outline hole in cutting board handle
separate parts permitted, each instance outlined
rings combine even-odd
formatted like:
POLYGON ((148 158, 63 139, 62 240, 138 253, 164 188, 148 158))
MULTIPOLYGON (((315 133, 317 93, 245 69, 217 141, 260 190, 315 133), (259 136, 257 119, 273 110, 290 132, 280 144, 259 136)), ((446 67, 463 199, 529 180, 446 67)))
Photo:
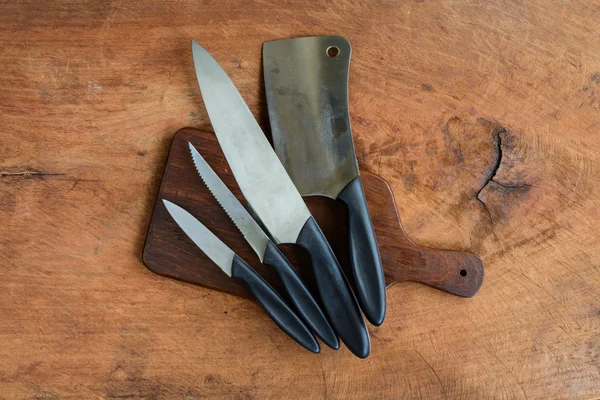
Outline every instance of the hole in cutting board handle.
POLYGON ((331 46, 327 48, 326 52, 329 57, 333 58, 337 57, 340 53, 340 49, 338 47, 334 46, 331 46))

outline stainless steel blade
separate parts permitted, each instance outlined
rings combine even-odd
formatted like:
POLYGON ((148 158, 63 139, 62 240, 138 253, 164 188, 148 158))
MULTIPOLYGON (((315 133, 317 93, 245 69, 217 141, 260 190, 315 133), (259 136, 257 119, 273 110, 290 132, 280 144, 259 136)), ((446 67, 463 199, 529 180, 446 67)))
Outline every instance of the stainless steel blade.
POLYGON ((351 52, 351 45, 345 38, 337 36, 325 36, 281 40, 263 43, 263 58, 266 93, 275 151, 301 195, 321 195, 336 198, 343 188, 360 174, 356 160, 349 117, 348 100, 348 75, 351 52))
POLYGON ((192 40, 192 51, 198 81, 207 112, 220 144, 237 182, 247 201, 269 231, 276 243, 295 243, 300 231, 310 216, 310 212, 249 109, 236 88, 222 68, 209 53, 196 42, 192 40))
POLYGON ((261 261, 263 261, 266 248, 269 241, 268 237, 252 217, 208 164, 191 143, 188 143, 196 170, 209 190, 239 230, 256 253, 261 261))
POLYGON ((232 273, 232 264, 235 253, 200 222, 188 212, 179 206, 166 200, 162 200, 169 213, 177 224, 198 247, 216 264, 230 277, 232 273))

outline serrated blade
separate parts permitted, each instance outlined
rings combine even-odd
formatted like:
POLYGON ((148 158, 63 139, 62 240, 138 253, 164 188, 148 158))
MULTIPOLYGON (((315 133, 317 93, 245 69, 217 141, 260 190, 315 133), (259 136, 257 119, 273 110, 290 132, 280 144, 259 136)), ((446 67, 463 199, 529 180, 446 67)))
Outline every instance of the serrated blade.
POLYGON ((163 202, 169 213, 177 224, 196 245, 216 264, 230 277, 232 273, 232 264, 235 253, 200 222, 188 212, 179 206, 169 201, 163 199, 163 202))
POLYGON ((196 42, 192 40, 192 51, 198 81, 205 106, 220 145, 236 180, 246 200, 269 232, 276 243, 295 243, 302 228, 311 215, 307 207, 245 102, 225 72, 210 54, 196 42))
POLYGON ((256 253, 262 263, 269 239, 268 237, 248 212, 208 164, 191 143, 188 142, 194 164, 200 177, 215 198, 239 230, 256 253))

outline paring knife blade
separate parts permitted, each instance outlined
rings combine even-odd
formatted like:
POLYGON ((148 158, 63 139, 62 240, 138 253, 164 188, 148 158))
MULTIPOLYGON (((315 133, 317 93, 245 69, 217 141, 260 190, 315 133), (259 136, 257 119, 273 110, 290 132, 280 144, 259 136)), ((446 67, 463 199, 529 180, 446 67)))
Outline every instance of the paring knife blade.
POLYGON ((220 268, 230 277, 241 279, 273 320, 278 326, 298 343, 313 353, 320 353, 320 346, 310 331, 267 282, 247 264, 200 222, 187 211, 171 202, 163 200, 165 207, 177 224, 196 245, 220 268))
POLYGON ((188 143, 192 158, 197 171, 206 186, 248 242, 263 263, 273 267, 284 285, 290 299, 299 315, 323 342, 334 349, 339 349, 339 340, 316 301, 297 273, 283 254, 265 233, 219 177, 212 169, 192 144, 188 143))
POLYGON ((316 284, 327 316, 336 333, 354 354, 364 358, 370 354, 369 335, 356 300, 332 250, 294 185, 241 96, 225 72, 209 53, 196 42, 192 40, 192 52, 198 81, 205 106, 221 147, 236 180, 248 203, 276 243, 296 243, 305 248, 311 256, 316 284))
POLYGON ((386 306, 384 274, 355 155, 348 108, 348 82, 351 45, 345 38, 337 36, 322 36, 272 41, 263 44, 263 59, 266 93, 275 151, 302 196, 319 195, 342 200, 348 207, 348 228, 349 257, 359 302, 366 317, 373 325, 380 325, 385 317, 386 306))

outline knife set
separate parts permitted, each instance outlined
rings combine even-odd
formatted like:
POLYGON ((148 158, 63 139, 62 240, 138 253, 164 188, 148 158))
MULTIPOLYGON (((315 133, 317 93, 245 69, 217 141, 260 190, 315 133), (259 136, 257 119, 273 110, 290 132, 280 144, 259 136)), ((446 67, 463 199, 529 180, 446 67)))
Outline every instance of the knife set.
POLYGON ((315 335, 331 348, 338 349, 341 341, 358 357, 365 358, 371 353, 369 334, 363 316, 373 325, 380 326, 385 319, 386 303, 384 271, 354 150, 348 110, 348 76, 351 47, 345 38, 334 36, 281 40, 264 43, 263 60, 268 108, 273 137, 272 147, 233 83, 215 59, 196 42, 192 42, 193 58, 201 94, 217 139, 237 184, 247 204, 247 210, 201 155, 197 148, 189 143, 189 163, 193 164, 203 183, 207 187, 263 264, 272 267, 284 291, 284 298, 246 262, 201 222, 181 207, 164 198, 163 203, 168 213, 189 239, 228 276, 241 281, 279 327, 303 347, 316 354, 321 350, 315 335), (316 195, 341 200, 347 207, 347 254, 353 286, 348 281, 333 250, 302 197, 316 195), (310 290, 277 245, 285 243, 297 244, 308 252, 314 278, 314 292, 310 290))

